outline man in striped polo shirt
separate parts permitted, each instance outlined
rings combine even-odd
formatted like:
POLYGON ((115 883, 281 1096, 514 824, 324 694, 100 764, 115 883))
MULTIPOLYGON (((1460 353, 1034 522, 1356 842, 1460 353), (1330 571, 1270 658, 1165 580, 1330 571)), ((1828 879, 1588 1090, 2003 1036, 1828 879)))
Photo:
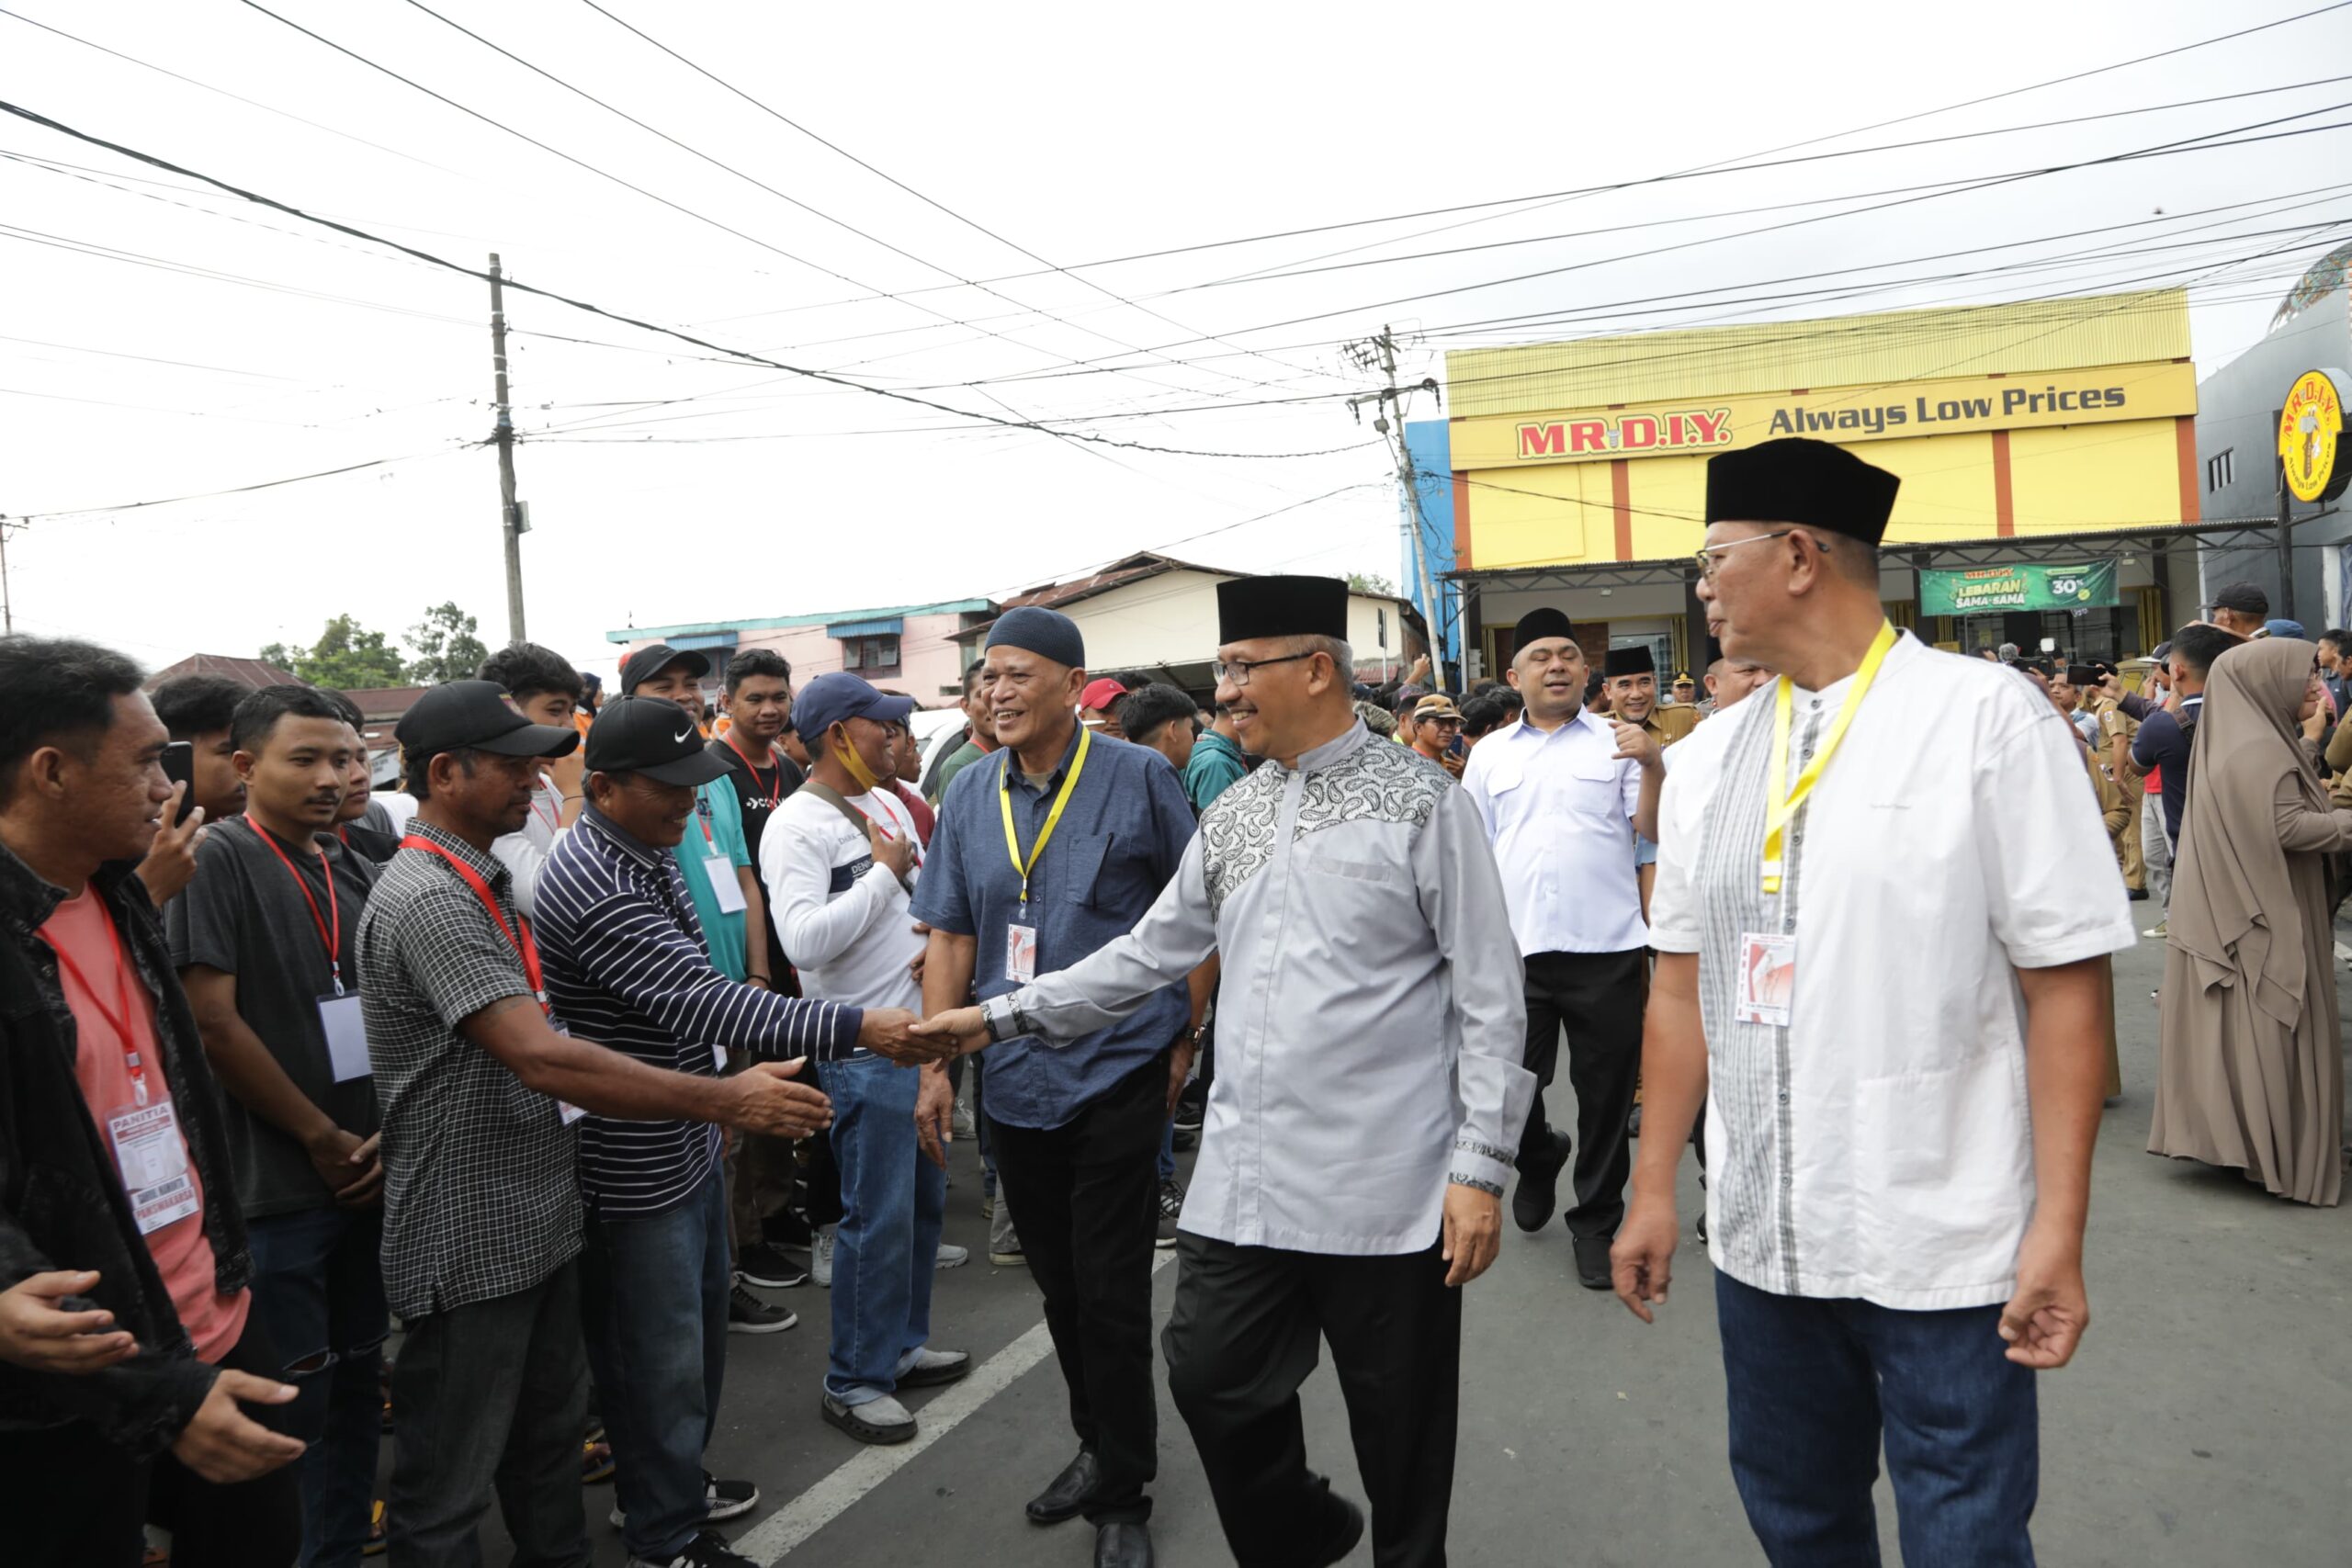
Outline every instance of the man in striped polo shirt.
MULTIPOLYGON (((927 1043, 910 1043, 911 1011, 784 999, 718 972, 672 854, 695 808, 695 788, 726 772, 673 703, 627 696, 608 705, 591 728, 586 751, 588 806, 542 872, 537 902, 549 997, 576 1035, 650 1065, 694 1076, 714 1076, 730 1049, 767 1057, 839 1060, 860 1049, 910 1062, 937 1054, 927 1043)), ((750 1512, 759 1494, 749 1483, 714 1480, 701 1466, 720 1397, 731 1273, 720 1134, 706 1122, 606 1118, 583 1118, 577 1168, 588 1209, 582 1269, 582 1320, 618 1469, 619 1522, 633 1567, 731 1568, 745 1562, 704 1527, 750 1512)))

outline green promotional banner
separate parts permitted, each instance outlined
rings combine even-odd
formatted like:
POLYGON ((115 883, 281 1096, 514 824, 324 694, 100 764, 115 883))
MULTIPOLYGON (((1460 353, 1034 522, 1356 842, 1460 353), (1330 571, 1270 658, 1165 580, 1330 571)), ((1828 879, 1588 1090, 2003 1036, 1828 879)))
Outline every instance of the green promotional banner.
POLYGON ((1957 570, 1920 570, 1920 615, 1958 616, 2008 612, 2085 609, 2119 604, 2117 565, 2111 560, 2068 565, 2015 564, 1957 570))

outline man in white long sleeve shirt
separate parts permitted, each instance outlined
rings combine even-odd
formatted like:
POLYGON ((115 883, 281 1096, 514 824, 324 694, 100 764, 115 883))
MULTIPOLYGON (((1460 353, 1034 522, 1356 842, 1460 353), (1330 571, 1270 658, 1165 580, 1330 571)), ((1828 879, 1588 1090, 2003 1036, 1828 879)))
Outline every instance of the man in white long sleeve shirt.
POLYGON ((1363 1514, 1306 1466, 1296 1390, 1316 1364, 1317 1335, 1330 1343, 1372 1504, 1376 1561, 1385 1565, 1442 1563, 1455 1440, 1462 1286, 1486 1269, 1500 1244, 1500 1197, 1529 1106, 1521 971, 1500 881, 1476 810, 1441 770, 1399 747, 1375 743, 1351 709, 1345 584, 1326 578, 1261 577, 1220 584, 1219 700, 1247 750, 1272 761, 1212 804, 1173 880, 1132 932, 1064 970, 922 1026, 970 1047, 1026 1033, 1052 1044, 1102 1027, 1219 952, 1221 1066, 1208 1100, 1201 1156, 1181 1223, 1177 1296, 1163 1343, 1173 1396, 1193 1436, 1238 1560, 1317 1565, 1340 1562, 1362 1537, 1363 1514))
MULTIPOLYGON (((803 786, 778 803, 762 834, 759 868, 782 942, 796 959, 804 997, 845 1006, 920 1008, 920 987, 912 967, 926 947, 908 908, 922 858, 910 813, 887 786, 876 787, 896 731, 914 705, 910 698, 885 696, 854 674, 835 671, 811 681, 795 700, 794 719, 808 746, 813 766, 803 786)), ((918 1154, 914 1120, 919 1075, 864 1051, 818 1066, 819 1085, 834 1103, 831 1140, 841 1175, 842 1211, 834 1239, 831 1354, 820 1402, 823 1419, 861 1441, 895 1444, 913 1438, 917 1422, 896 1396, 899 1391, 954 1382, 970 1371, 968 1354, 928 1349, 932 1288, 944 1203, 945 1172, 918 1154)))

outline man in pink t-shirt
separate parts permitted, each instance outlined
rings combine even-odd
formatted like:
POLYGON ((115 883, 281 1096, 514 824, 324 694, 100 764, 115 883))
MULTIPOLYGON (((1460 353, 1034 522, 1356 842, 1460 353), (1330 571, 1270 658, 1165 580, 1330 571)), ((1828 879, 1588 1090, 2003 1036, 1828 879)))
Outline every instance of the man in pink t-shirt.
POLYGON ((130 872, 178 797, 159 763, 166 737, 128 659, 85 643, 6 637, 0 644, 0 1507, 10 1561, 136 1568, 149 1521, 172 1530, 176 1568, 290 1562, 300 1543, 300 1496, 288 1463, 303 1447, 268 1424, 296 1390, 276 1381, 279 1357, 250 1317, 250 1259, 232 1188, 215 1087, 146 893, 130 872))

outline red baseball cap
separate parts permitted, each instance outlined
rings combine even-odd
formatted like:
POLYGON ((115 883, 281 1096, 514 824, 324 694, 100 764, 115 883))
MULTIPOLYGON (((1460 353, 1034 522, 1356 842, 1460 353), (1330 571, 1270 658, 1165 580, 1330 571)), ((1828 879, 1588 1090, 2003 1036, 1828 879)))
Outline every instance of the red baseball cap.
POLYGON ((1091 682, 1082 691, 1080 696, 1080 706, 1086 709, 1106 709, 1119 698, 1128 694, 1127 688, 1115 680, 1104 676, 1091 682))

